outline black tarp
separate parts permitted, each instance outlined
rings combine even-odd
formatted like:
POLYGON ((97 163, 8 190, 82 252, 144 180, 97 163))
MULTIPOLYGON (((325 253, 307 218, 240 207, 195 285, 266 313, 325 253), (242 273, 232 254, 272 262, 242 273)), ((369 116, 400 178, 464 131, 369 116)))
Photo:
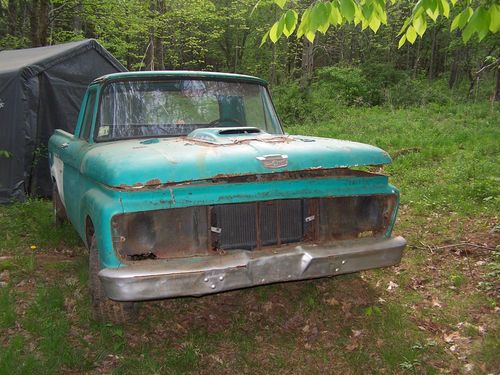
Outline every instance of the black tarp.
POLYGON ((18 50, 0 51, 0 151, 7 151, 10 156, 6 157, 4 152, 0 152, 0 204, 17 200, 22 202, 27 195, 50 196, 52 187, 46 154, 48 139, 55 129, 59 128, 70 132, 74 131, 79 110, 86 88, 91 81, 103 75, 126 70, 107 50, 93 39, 51 46, 18 50))

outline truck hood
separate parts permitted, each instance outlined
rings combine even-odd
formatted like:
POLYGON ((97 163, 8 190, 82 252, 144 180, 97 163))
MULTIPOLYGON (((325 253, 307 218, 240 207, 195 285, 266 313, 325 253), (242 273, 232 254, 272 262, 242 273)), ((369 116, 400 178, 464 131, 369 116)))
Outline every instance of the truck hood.
POLYGON ((235 135, 224 128, 224 134, 218 134, 220 129, 197 130, 186 137, 170 138, 156 138, 143 140, 139 139, 97 143, 90 147, 82 160, 81 172, 94 180, 108 186, 123 188, 185 182, 228 176, 259 174, 316 169, 343 168, 371 165, 380 165, 390 163, 392 159, 386 152, 376 147, 359 143, 326 138, 304 136, 272 135, 262 132, 235 135))

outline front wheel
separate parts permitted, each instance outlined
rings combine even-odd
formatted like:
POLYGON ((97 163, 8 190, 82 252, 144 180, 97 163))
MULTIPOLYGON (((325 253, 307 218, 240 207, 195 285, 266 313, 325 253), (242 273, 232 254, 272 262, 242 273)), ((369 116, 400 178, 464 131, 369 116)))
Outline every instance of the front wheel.
POLYGON ((109 299, 106 295, 103 287, 98 275, 100 269, 99 252, 96 245, 95 236, 92 236, 89 251, 89 286, 91 298, 93 318, 97 321, 107 323, 122 324, 134 321, 138 314, 138 303, 132 302, 119 302, 109 299))

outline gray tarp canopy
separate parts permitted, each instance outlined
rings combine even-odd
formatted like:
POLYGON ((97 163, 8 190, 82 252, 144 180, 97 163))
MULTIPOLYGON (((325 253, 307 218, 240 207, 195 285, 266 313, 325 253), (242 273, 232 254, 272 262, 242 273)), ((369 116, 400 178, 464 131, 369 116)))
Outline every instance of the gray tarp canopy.
POLYGON ((18 50, 0 51, 0 149, 8 152, 10 156, 6 158, 0 154, 0 204, 18 200, 23 201, 27 194, 50 196, 52 187, 46 154, 48 139, 56 127, 73 133, 82 100, 87 86, 94 79, 103 75, 126 70, 107 50, 94 40, 90 39, 81 41, 51 46, 18 50))

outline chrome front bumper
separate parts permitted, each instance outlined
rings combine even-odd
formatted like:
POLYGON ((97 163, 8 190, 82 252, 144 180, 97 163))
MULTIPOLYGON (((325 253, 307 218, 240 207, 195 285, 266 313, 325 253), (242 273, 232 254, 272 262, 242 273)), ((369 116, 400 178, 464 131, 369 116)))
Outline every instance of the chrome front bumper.
POLYGON ((340 241, 330 245, 301 245, 262 251, 244 251, 232 250, 223 255, 165 260, 156 260, 142 261, 119 268, 107 268, 100 271, 99 276, 108 297, 118 301, 136 301, 158 299, 180 296, 197 296, 276 282, 309 279, 355 272, 368 269, 391 266, 399 263, 407 241, 402 237, 384 239, 363 239, 348 241, 340 241))

